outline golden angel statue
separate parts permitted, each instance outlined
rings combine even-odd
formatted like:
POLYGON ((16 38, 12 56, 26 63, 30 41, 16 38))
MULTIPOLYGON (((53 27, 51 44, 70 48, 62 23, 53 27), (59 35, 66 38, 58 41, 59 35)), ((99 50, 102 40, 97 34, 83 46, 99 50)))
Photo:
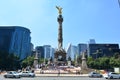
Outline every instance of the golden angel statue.
POLYGON ((58 10, 60 16, 62 13, 62 8, 57 6, 56 7, 58 10))

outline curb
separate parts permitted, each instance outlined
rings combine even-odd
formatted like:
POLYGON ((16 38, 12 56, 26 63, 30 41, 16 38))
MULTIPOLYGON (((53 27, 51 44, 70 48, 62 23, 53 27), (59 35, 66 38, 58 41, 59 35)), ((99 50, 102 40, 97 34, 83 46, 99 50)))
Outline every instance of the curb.
POLYGON ((88 74, 83 74, 81 75, 77 74, 79 75, 71 74, 36 74, 36 77, 88 77, 88 74))

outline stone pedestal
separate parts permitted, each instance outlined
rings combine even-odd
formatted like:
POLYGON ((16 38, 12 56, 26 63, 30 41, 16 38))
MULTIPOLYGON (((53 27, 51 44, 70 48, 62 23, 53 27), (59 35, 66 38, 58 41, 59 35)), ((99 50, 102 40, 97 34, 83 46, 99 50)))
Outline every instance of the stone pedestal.
POLYGON ((88 69, 85 56, 85 52, 83 52, 82 55, 82 70, 84 70, 88 69))
POLYGON ((66 65, 66 54, 65 50, 56 50, 54 56, 55 54, 55 59, 54 60, 55 64, 61 66, 62 65, 66 65))
POLYGON ((71 65, 71 61, 67 61, 68 65, 69 68, 71 65))
POLYGON ((75 62, 75 66, 78 66, 78 62, 76 60, 75 62))
POLYGON ((48 63, 48 66, 51 62, 49 58, 47 65, 48 63))
POLYGON ((87 69, 88 67, 87 66, 86 59, 82 59, 82 69, 87 69))
POLYGON ((35 69, 38 68, 38 53, 36 51, 34 61, 33 65, 35 69))
POLYGON ((78 66, 78 54, 76 54, 75 57, 75 66, 78 66))

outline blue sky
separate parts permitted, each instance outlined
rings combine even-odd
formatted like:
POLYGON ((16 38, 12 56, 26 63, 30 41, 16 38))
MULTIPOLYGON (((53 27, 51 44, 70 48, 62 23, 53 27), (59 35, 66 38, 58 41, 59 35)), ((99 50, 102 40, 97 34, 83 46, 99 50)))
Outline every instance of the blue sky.
POLYGON ((35 46, 46 45, 50 45, 53 47, 57 47, 58 28, 58 24, 57 20, 58 12, 56 8, 54 7, 57 5, 62 7, 63 9, 63 15, 64 19, 63 26, 63 47, 66 47, 68 43, 73 43, 71 44, 76 45, 79 43, 87 43, 89 39, 95 39, 97 43, 119 43, 120 45, 120 9, 118 4, 118 0, 0 0, 0 26, 22 26, 30 29, 31 31, 32 42, 35 46))

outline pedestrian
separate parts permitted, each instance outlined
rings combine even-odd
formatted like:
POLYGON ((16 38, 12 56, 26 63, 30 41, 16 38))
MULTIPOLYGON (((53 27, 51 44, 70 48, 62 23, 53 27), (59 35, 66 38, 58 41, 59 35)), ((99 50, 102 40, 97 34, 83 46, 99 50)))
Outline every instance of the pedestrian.
POLYGON ((76 76, 77 74, 77 69, 76 71, 76 76))
POLYGON ((0 70, 0 75, 2 72, 0 68, 0 70))
POLYGON ((58 76, 60 76, 60 70, 58 70, 58 76))
POLYGON ((83 74, 81 69, 80 74, 82 75, 83 74))

